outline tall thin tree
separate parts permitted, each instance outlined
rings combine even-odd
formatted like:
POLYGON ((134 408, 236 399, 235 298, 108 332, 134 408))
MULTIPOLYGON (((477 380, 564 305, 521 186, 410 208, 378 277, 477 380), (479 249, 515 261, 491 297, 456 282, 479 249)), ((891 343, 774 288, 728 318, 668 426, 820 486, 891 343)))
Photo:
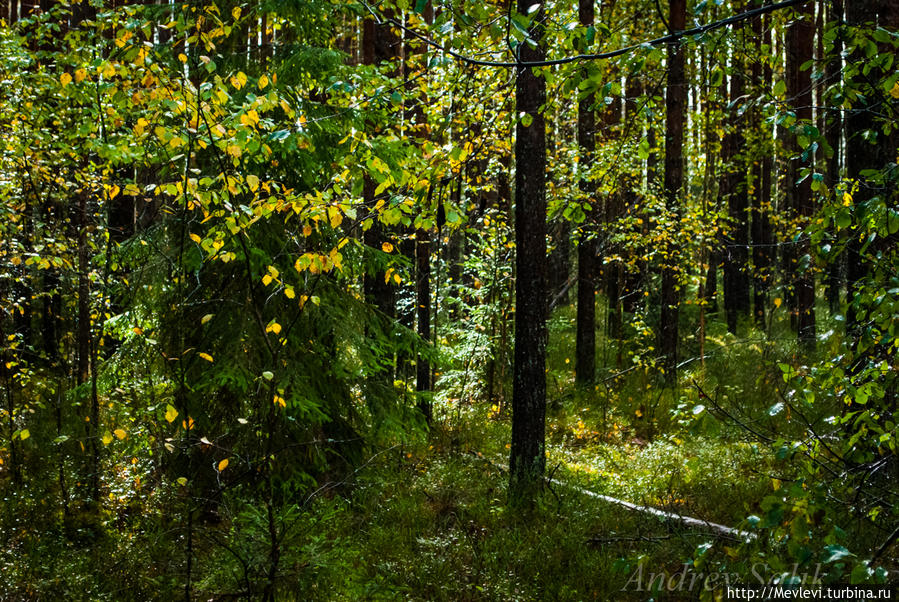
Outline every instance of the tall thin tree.
POLYGON ((543 60, 545 54, 542 42, 545 14, 543 6, 531 12, 532 0, 518 0, 518 12, 533 15, 528 37, 535 43, 521 43, 517 48, 519 65, 516 69, 516 106, 521 118, 516 127, 515 156, 515 188, 516 294, 512 434, 510 461, 510 499, 515 503, 526 502, 540 486, 545 468, 545 421, 546 399, 545 363, 546 353, 546 220, 545 171, 546 165, 545 122, 541 109, 546 97, 546 83, 542 76, 525 63, 543 60))
MULTIPOLYGON (((683 183, 683 144, 687 90, 685 79, 685 51, 680 43, 675 42, 668 46, 667 60, 668 64, 666 99, 666 140, 664 166, 664 192, 667 208, 675 217, 680 214, 679 199, 683 183)), ((668 240, 662 273, 661 310, 659 333, 659 349, 664 358, 664 367, 667 381, 672 382, 676 380, 678 346, 679 292, 676 262, 676 244, 668 240)), ((674 32, 684 30, 686 21, 686 0, 671 0, 669 6, 669 25, 674 32)))

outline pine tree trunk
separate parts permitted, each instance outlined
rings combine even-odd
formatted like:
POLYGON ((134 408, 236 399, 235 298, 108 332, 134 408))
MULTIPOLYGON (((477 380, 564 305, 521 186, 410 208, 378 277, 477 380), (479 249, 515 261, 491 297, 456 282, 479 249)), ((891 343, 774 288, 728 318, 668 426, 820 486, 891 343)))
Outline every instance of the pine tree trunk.
MULTIPOLYGON (((521 119, 516 126, 515 158, 516 162, 515 179, 516 202, 515 211, 516 271, 515 347, 514 352, 512 437, 510 461, 510 501, 527 504, 541 484, 545 468, 545 429, 546 391, 545 368, 546 344, 546 275, 545 122, 541 109, 546 97, 546 81, 529 67, 517 68, 516 87, 516 111, 531 121, 528 125, 521 119)), ((543 60, 544 52, 541 42, 545 15, 542 6, 535 15, 529 36, 537 42, 536 48, 524 43, 518 46, 521 62, 543 60)), ((532 0, 519 0, 518 11, 526 15, 532 0)))
MULTIPOLYGON (((579 101, 577 124, 577 140, 579 151, 580 190, 588 207, 584 223, 580 226, 577 250, 577 295, 575 372, 576 384, 581 387, 591 387, 595 379, 595 275, 596 251, 595 226, 596 214, 595 183, 585 177, 585 172, 592 165, 595 146, 595 115, 593 110, 594 98, 588 97, 579 101)), ((579 21, 582 26, 589 27, 594 24, 594 0, 579 0, 579 21)))
MULTIPOLYGON (((789 26, 787 34, 787 93, 792 102, 799 127, 812 122, 812 88, 810 69, 799 69, 805 63, 813 58, 814 27, 812 7, 809 3, 796 8, 798 18, 789 26)), ((796 252, 795 298, 798 336, 799 341, 808 347, 815 347, 815 315, 814 310, 815 290, 814 275, 809 260, 801 260, 811 252, 807 241, 795 244, 796 252)), ((792 195, 794 212, 806 223, 815 210, 812 196, 811 177, 807 177, 801 182, 801 169, 811 167, 812 156, 808 156, 806 160, 793 158, 788 183, 792 195)), ((795 143, 795 133, 789 139, 795 153, 802 152, 795 143)))
MULTIPOLYGON (((761 155, 757 160, 754 171, 755 193, 753 197, 751 238, 752 244, 754 306, 754 316, 757 327, 765 328, 767 300, 771 279, 771 269, 773 262, 773 246, 771 217, 771 178, 773 166, 772 155, 773 140, 769 129, 756 111, 754 118, 759 134, 759 151, 761 155)), ((760 89, 768 90, 772 88, 773 71, 768 63, 763 66, 758 62, 753 62, 753 80, 760 89)), ((756 43, 756 50, 761 54, 763 45, 771 45, 771 36, 761 17, 753 19, 752 28, 756 43)))
MULTIPOLYGON (((728 218, 730 226, 724 266, 724 297, 726 318, 729 331, 736 334, 738 322, 750 314, 750 293, 748 263, 749 221, 748 209, 749 203, 745 174, 744 145, 744 130, 747 126, 745 117, 740 117, 737 112, 737 105, 744 94, 743 77, 743 63, 740 51, 735 47, 732 56, 733 65, 730 83, 730 102, 734 104, 728 118, 731 128, 727 142, 729 161, 722 166, 726 169, 728 218)), ((739 39, 744 36, 741 28, 739 39)))
MULTIPOLYGON (((680 214, 679 199, 683 183, 683 143, 686 101, 685 62, 685 51, 679 43, 668 46, 668 66, 666 100, 666 138, 664 172, 664 193, 667 207, 675 217, 680 214)), ((666 380, 672 383, 676 381, 678 347, 679 293, 676 244, 669 240, 662 270, 661 314, 659 333, 659 348, 663 358, 666 380)), ((671 0, 669 7, 669 24, 674 31, 681 31, 685 28, 686 16, 686 0, 671 0)))

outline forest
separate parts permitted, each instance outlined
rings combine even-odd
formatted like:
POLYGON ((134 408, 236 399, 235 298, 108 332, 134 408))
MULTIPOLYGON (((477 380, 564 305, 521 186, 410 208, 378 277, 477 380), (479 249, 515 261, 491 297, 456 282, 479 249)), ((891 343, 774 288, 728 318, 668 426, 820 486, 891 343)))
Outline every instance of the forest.
POLYGON ((738 586, 869 587, 886 600, 899 580, 899 435, 896 415, 899 325, 899 2, 892 0, 89 0, 0 0, 0 600, 731 600, 738 586))

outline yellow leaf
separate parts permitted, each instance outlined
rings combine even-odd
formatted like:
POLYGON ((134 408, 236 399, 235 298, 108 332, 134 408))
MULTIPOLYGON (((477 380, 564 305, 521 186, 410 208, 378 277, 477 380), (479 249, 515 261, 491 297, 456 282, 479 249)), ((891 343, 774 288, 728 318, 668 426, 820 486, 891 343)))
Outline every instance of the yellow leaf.
POLYGON ((165 418, 167 422, 171 423, 177 418, 179 414, 177 410, 171 405, 166 406, 165 418))
POLYGON ((19 439, 23 441, 29 438, 30 437, 30 433, 28 429, 24 429, 20 431, 19 439))
POLYGON ((86 78, 87 74, 86 70, 82 68, 75 71, 75 76, 74 76, 76 83, 80 83, 82 81, 86 78))
POLYGON ((211 320, 214 315, 215 314, 205 314, 201 320, 201 324, 205 324, 211 320))
POLYGON ((218 464, 217 469, 219 472, 223 471, 227 467, 229 463, 229 459, 225 459, 221 460, 218 464))
POLYGON ((273 333, 278 334, 280 333, 282 328, 280 324, 276 322, 273 322, 268 325, 265 332, 275 332, 273 333))
POLYGON ((255 192, 259 186, 259 178, 255 175, 251 174, 246 177, 246 180, 250 190, 255 192))
POLYGON ((284 398, 276 394, 277 395, 274 395, 273 403, 282 407, 286 407, 286 402, 284 398))
POLYGON ((383 243, 382 244, 382 251, 387 252, 385 253, 390 253, 393 251, 394 247, 390 242, 385 242, 383 243))
POLYGON ((186 477, 180 477, 176 480, 178 484, 185 487, 188 481, 186 477))
POLYGON ((142 328, 138 327, 133 327, 132 330, 134 334, 141 335, 143 334, 143 332, 142 328))
POLYGON ((776 308, 779 308, 780 307, 782 303, 782 299, 780 298, 775 298, 773 301, 774 304, 776 308))
POLYGON ((306 238, 312 234, 312 227, 306 224, 303 228, 303 234, 306 238))
POLYGON ((197 354, 200 355, 198 356, 209 362, 213 362, 214 360, 212 356, 207 353, 201 352, 197 354))
POLYGON ((110 199, 114 199, 119 193, 121 189, 118 185, 114 184, 108 188, 108 194, 110 199))
POLYGON ((191 240, 193 240, 195 243, 200 244, 202 243, 202 238, 198 235, 192 232, 189 236, 191 240))
POLYGON ((263 276, 262 281, 262 282, 264 286, 268 286, 272 281, 272 279, 271 275, 267 274, 263 276))
POLYGON ((335 207, 330 207, 332 208, 328 209, 329 219, 332 228, 335 228, 340 225, 343 221, 343 214, 340 213, 340 210, 335 207))
POLYGON ((895 82, 890 92, 890 94, 894 99, 899 99, 899 82, 895 82))
POLYGON ((108 446, 113 440, 113 436, 107 430, 102 437, 102 442, 104 446, 108 446))
POLYGON ((187 57, 184 53, 180 53, 178 56, 179 61, 183 63, 186 63, 187 61, 187 57))
POLYGON ((72 76, 68 73, 63 73, 60 77, 60 81, 63 87, 64 87, 70 84, 72 80, 72 76))
POLYGON ((848 192, 844 192, 842 197, 843 203, 844 206, 848 207, 852 205, 853 198, 851 194, 848 192))
POLYGON ((235 6, 232 10, 232 16, 234 20, 238 20, 240 18, 241 14, 241 7, 237 6, 235 6))
POLYGON ((284 294, 290 299, 296 298, 295 297, 295 292, 293 288, 289 287, 285 289, 284 294))
POLYGON ((118 439, 122 440, 126 438, 127 434, 125 430, 124 430, 120 428, 114 431, 114 433, 118 439))
POLYGON ((268 77, 264 74, 262 75, 261 75, 258 81, 258 88, 263 89, 268 85, 269 81, 268 77))

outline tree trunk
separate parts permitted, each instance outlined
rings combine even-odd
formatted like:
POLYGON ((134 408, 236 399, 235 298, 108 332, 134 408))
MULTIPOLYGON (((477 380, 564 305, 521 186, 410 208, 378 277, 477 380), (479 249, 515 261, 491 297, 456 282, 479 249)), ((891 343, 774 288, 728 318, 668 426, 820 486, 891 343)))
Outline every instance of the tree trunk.
MULTIPOLYGON (((685 54, 681 44, 671 44, 668 48, 668 66, 666 100, 666 139, 664 173, 664 193, 667 207, 675 217, 680 214, 679 199, 683 182, 683 142, 686 98, 685 65, 685 54)), ((676 382, 678 344, 679 294, 676 244, 668 240, 662 273, 661 312, 659 335, 659 346, 667 382, 676 382)), ((686 16, 686 0, 671 0, 669 6, 669 24, 674 31, 681 31, 685 28, 686 16)))
MULTIPOLYGON (((787 34, 787 93, 792 102, 797 120, 797 129, 812 122, 812 89, 810 69, 799 69, 805 63, 813 58, 814 26, 812 5, 807 4, 797 7, 797 19, 790 24, 787 34)), ((814 274, 808 258, 810 251, 807 241, 795 245, 796 251, 797 271, 794 281, 798 336, 800 343, 813 348, 815 343, 815 318, 814 307, 815 293, 814 274)), ((801 182, 801 160, 810 168, 813 157, 807 155, 806 160, 792 159, 788 183, 792 194, 794 211, 807 223, 814 211, 811 183, 813 178, 807 177, 801 182)), ((795 154, 803 151, 799 148, 793 135, 789 140, 795 154)))
MULTIPOLYGON (((546 97, 546 81, 529 67, 518 67, 516 75, 516 110, 532 122, 519 121, 516 127, 515 155, 516 159, 515 186, 516 295, 512 433, 510 464, 510 500, 514 503, 527 503, 541 486, 545 467, 545 427, 546 391, 545 368, 546 344, 546 275, 545 122, 541 109, 546 97)), ((518 45, 521 62, 543 60, 544 52, 541 42, 545 14, 542 6, 535 15, 529 36, 538 43, 535 48, 525 43, 518 45)), ((532 0, 519 0, 518 11, 526 15, 532 0)))
MULTIPOLYGON (((773 262, 773 243, 771 217, 771 188, 773 140, 769 129, 756 111, 754 120, 759 130, 759 149, 761 154, 754 169, 755 193, 753 199, 751 236, 752 240, 753 282, 754 299, 753 304, 756 324, 761 328, 765 328, 766 318, 767 297, 771 281, 771 269, 773 262)), ((760 89, 768 90, 772 88, 773 71, 767 62, 763 68, 757 60, 753 65, 753 80, 760 89)), ((761 54, 763 45, 771 46, 771 35, 762 18, 755 18, 752 24, 753 34, 757 42, 756 50, 761 54)))
MULTIPOLYGON (((749 235, 748 196, 744 165, 744 130, 747 126, 745 117, 739 118, 736 105, 743 95, 743 70, 741 50, 735 46, 732 56, 732 73, 730 81, 730 114, 727 119, 730 123, 731 129, 726 138, 727 158, 722 162, 725 172, 728 213, 730 229, 725 253, 724 272, 724 301, 727 324, 730 332, 736 334, 739 320, 750 315, 750 293, 748 263, 748 249, 749 235)), ((739 36, 735 36, 735 45, 742 41, 743 31, 741 27, 739 36)))
MULTIPOLYGON (((595 224, 596 214, 595 183, 584 175, 592 162, 595 148, 595 115, 593 110, 594 98, 588 97, 581 100, 578 105, 577 138, 579 153, 580 190, 588 207, 585 213, 586 217, 580 229, 577 251, 577 294, 575 374, 576 384, 581 387, 591 387, 595 379, 595 271, 596 255, 595 224)), ((594 0, 579 0, 579 18, 581 26, 592 27, 594 20, 594 0)))

